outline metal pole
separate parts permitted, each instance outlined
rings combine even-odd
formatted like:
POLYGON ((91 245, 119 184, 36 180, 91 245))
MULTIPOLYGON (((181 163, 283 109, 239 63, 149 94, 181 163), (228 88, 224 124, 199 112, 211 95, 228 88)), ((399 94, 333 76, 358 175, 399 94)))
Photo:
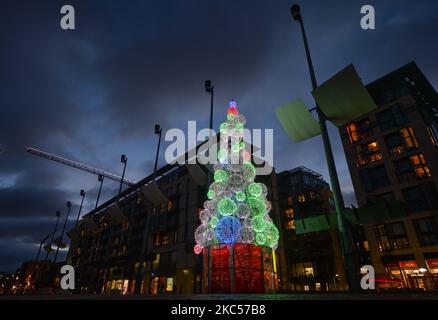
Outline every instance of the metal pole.
POLYGON ((85 194, 86 194, 84 190, 81 190, 80 193, 81 197, 82 197, 80 206, 78 212, 75 224, 75 228, 77 227, 81 212, 84 200, 85 194))
POLYGON ((161 129, 158 125, 158 131, 156 126, 156 131, 155 131, 159 136, 158 142, 156 155, 154 167, 153 178, 155 181, 156 173, 157 169, 158 161, 160 146, 161 139, 162 127, 161 129))
POLYGON ((123 173, 122 172, 122 177, 119 188, 119 194, 118 192, 119 196, 120 196, 122 189, 123 182, 125 174, 127 162, 128 158, 124 155, 122 155, 121 158, 121 162, 125 163, 124 164, 123 173))
POLYGON ((209 127, 211 131, 213 128, 213 108, 214 92, 214 87, 212 84, 211 89, 211 95, 210 112, 210 125, 209 127))
POLYGON ((36 261, 40 260, 39 259, 42 247, 42 246, 46 240, 50 237, 51 234, 48 235, 44 238, 41 240, 38 252, 36 257, 36 261))
MULTIPOLYGON (((62 244, 63 236, 68 220, 69 215, 70 213, 71 207, 71 203, 69 200, 66 205, 68 208, 67 214, 65 219, 64 223, 60 237, 60 241, 62 244)), ((57 246, 57 248, 54 259, 54 263, 56 263, 57 258, 59 251, 59 246, 57 246)))
MULTIPOLYGON (((343 211, 345 207, 340 186, 335 163, 327 128, 326 123, 326 117, 316 102, 316 108, 318 116, 324 148, 329 174, 331 185, 333 192, 335 207, 339 229, 339 233, 341 245, 341 250, 343 257, 345 270, 348 284, 351 292, 357 292, 359 284, 356 275, 356 269, 354 265, 353 256, 352 238, 347 227, 343 211)), ((298 7, 293 6, 291 9, 294 19, 300 23, 306 54, 310 76, 313 90, 318 87, 310 52, 304 26, 303 20, 298 7), (296 10, 294 16, 294 10, 296 10)))
MULTIPOLYGON (((82 189, 80 192, 80 194, 82 198, 80 206, 78 212, 76 220, 74 230, 77 227, 81 212, 84 200, 85 194, 86 194, 84 190, 82 189)), ((67 262, 70 255, 72 243, 72 241, 70 241, 70 243, 66 258, 66 260, 67 262)))
MULTIPOLYGON (((58 210, 56 213, 57 218, 54 230, 52 234, 51 239, 49 245, 51 249, 51 247, 54 237, 55 233, 56 233, 59 220, 60 216, 60 212, 58 210)), ((46 254, 45 261, 49 260, 48 259, 49 252, 48 250, 46 254)))
MULTIPOLYGON (((104 179, 104 176, 103 175, 99 175, 98 177, 98 181, 100 181, 100 185, 96 201, 95 208, 96 209, 98 205, 99 200, 102 188, 104 179)), ((123 182, 123 179, 122 180, 123 182)))

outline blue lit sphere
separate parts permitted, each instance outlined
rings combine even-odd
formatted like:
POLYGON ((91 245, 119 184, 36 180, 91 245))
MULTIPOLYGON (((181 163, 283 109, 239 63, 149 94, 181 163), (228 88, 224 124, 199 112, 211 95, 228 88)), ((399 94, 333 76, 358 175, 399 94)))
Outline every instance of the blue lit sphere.
POLYGON ((230 244, 235 242, 240 232, 241 224, 239 220, 234 217, 230 216, 223 216, 219 221, 215 229, 215 235, 217 239, 220 243, 230 244))

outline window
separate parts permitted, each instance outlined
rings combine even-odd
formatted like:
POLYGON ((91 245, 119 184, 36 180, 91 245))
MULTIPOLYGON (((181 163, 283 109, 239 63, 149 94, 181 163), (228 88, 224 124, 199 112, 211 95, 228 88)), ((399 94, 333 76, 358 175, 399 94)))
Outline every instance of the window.
POLYGON ((291 196, 290 195, 287 199, 287 204, 288 206, 292 206, 293 204, 293 200, 291 196))
POLYGON ((167 207, 167 211, 169 212, 172 211, 173 207, 173 202, 172 201, 168 201, 167 207))
POLYGON ((407 158, 394 162, 394 165, 396 170, 397 176, 400 182, 409 181, 416 177, 410 160, 411 159, 407 158))
POLYGON ((294 210, 291 208, 288 209, 284 211, 286 218, 291 219, 295 218, 294 217, 294 210))
POLYGON ((438 216, 430 217, 431 218, 419 219, 414 221, 415 227, 417 232, 417 236, 422 247, 423 246, 427 246, 438 245, 438 216))
POLYGON ((377 225, 374 227, 379 246, 379 251, 386 251, 405 248, 409 248, 409 243, 408 239, 403 222, 398 222, 394 223, 377 225))
POLYGON ((416 139, 412 128, 411 127, 407 127, 400 130, 400 133, 403 138, 405 146, 407 150, 415 148, 418 148, 418 143, 416 139))
POLYGON ((384 203, 391 202, 395 200, 395 198, 393 192, 387 192, 389 193, 385 193, 377 195, 373 195, 367 196, 367 204, 371 204, 384 203))
POLYGON ((377 121, 380 128, 383 131, 405 124, 407 120, 405 115, 401 104, 397 104, 392 107, 381 112, 377 114, 376 115, 377 121))
POLYGON ((313 200, 317 199, 317 196, 315 192, 313 191, 309 191, 309 195, 312 200, 313 200))
POLYGON ((355 146, 354 151, 356 158, 358 166, 362 165, 376 161, 382 159, 382 155, 379 148, 377 141, 373 141, 365 145, 359 145, 355 146))
POLYGON ((410 211, 421 211, 430 209, 438 207, 438 194, 435 186, 432 182, 413 187, 402 190, 405 201, 410 211))
POLYGON ((419 155, 414 155, 410 157, 410 159, 416 175, 419 178, 430 177, 431 175, 429 169, 427 165, 424 156, 421 154, 417 154, 419 155))
POLYGON ((359 138, 358 128, 357 124, 353 122, 346 127, 350 142, 351 143, 358 141, 359 141, 360 137, 359 138))
POLYGON ((370 120, 367 118, 360 121, 351 123, 350 124, 346 126, 346 128, 350 143, 353 143, 358 141, 362 139, 365 139, 371 137, 371 124, 370 120))
POLYGON ((299 194, 298 197, 298 202, 303 203, 307 200, 306 199, 305 194, 299 194))
POLYGON ((433 125, 429 126, 428 125, 427 129, 430 139, 433 145, 434 146, 438 148, 438 129, 433 125))
POLYGON ((287 221, 285 227, 288 231, 289 230, 295 229, 295 221, 293 220, 289 220, 291 221, 287 221))
POLYGON ((416 148, 419 146, 415 136, 412 128, 408 127, 402 129, 398 132, 385 137, 385 140, 388 148, 391 155, 395 155, 403 153, 408 150, 416 148))
POLYGON ((361 181, 364 186, 366 192, 370 192, 379 188, 381 188, 390 185, 389 180, 387 175, 386 170, 384 165, 380 165, 372 168, 362 169, 359 173, 361 181))
POLYGON ((300 183, 301 181, 301 177, 298 175, 294 175, 290 177, 291 181, 291 185, 295 185, 300 183))

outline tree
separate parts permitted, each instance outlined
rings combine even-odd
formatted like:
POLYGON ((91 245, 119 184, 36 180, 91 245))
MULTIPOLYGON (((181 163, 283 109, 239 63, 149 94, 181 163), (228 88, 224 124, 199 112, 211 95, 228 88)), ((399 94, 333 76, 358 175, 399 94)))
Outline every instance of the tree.
POLYGON ((268 192, 267 187, 262 183, 255 182, 256 169, 251 162, 251 154, 245 150, 245 144, 243 140, 246 118, 237 111, 236 102, 232 100, 227 111, 227 121, 220 125, 220 148, 218 152, 218 162, 214 166, 214 181, 210 186, 207 194, 208 200, 204 203, 204 207, 200 214, 201 225, 195 231, 195 243, 194 252, 199 255, 204 248, 216 244, 232 244, 236 243, 251 244, 270 247, 274 250, 278 247, 279 232, 269 215, 271 203, 265 199, 268 192))

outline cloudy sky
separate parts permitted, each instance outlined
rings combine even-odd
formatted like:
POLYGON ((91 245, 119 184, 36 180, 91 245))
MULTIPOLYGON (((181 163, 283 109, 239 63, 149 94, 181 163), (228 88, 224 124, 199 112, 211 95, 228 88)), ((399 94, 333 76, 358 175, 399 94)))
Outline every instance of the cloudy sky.
MULTIPOLYGON (((309 107, 313 106, 305 56, 298 24, 292 21, 289 9, 293 1, 273 0, 243 0, 67 1, 76 9, 76 31, 65 31, 60 28, 60 8, 66 1, 27 1, 15 0, 0 2, 0 111, 0 271, 14 271, 22 261, 35 258, 40 240, 52 230, 56 210, 61 210, 64 216, 66 200, 73 202, 72 220, 77 213, 80 188, 87 191, 85 212, 93 208, 98 186, 96 176, 26 154, 25 147, 30 146, 121 174, 120 154, 125 153, 128 157, 127 177, 137 181, 152 172, 156 141, 152 126, 159 122, 164 129, 177 128, 186 129, 188 120, 197 120, 199 128, 208 127, 209 97, 204 91, 204 79, 211 79, 215 87, 215 128, 224 120, 228 100, 236 98, 241 112, 248 117, 248 128, 274 128, 274 164, 277 171, 304 165, 328 177, 319 136, 297 145, 288 140, 275 116, 274 108, 290 100, 301 97, 309 107)), ((352 1, 306 1, 301 4, 319 83, 353 62, 365 84, 415 59, 434 86, 438 88, 438 66, 436 59, 438 44, 436 40, 438 3, 434 1, 352 1), (376 10, 376 31, 365 31, 360 28, 360 7, 365 4, 373 4, 376 10)), ((341 182, 347 205, 356 202, 337 130, 330 126, 330 132, 341 182)), ((115 194, 118 183, 105 181, 102 201, 115 194)))

